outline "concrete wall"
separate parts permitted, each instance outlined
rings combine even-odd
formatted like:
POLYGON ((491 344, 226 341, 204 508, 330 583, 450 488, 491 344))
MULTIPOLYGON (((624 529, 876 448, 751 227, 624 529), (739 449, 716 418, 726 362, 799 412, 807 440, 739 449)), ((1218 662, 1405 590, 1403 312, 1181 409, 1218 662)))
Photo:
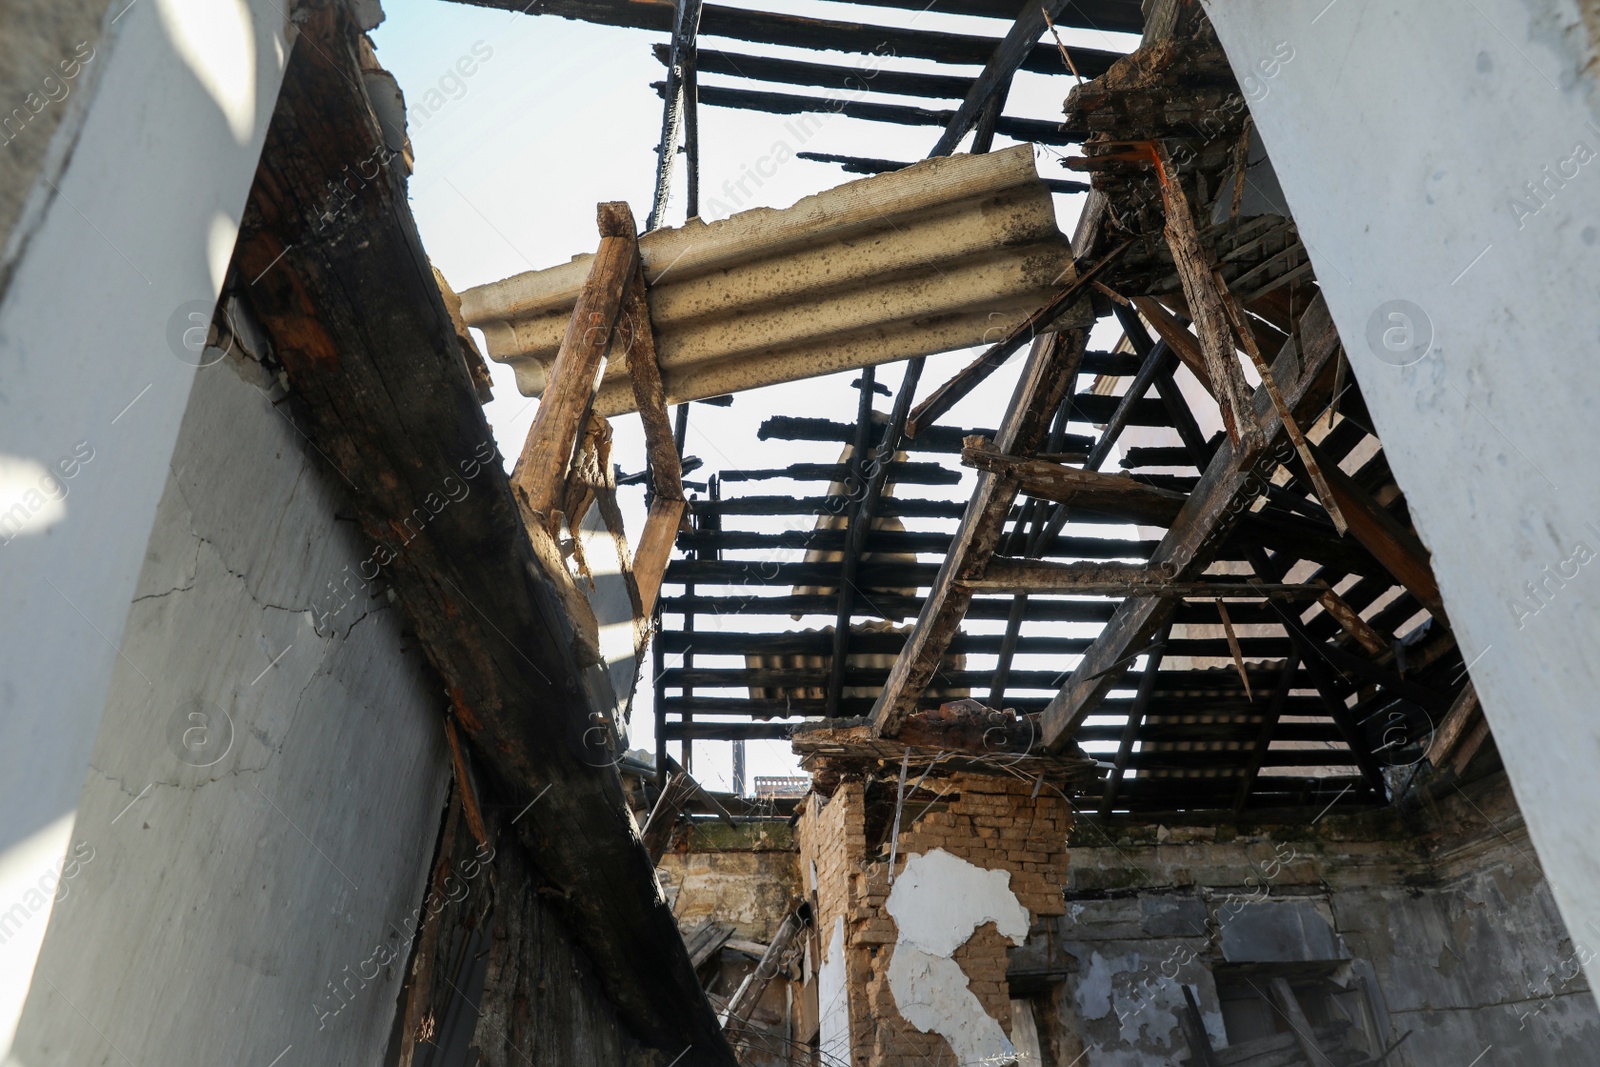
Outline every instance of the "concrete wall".
POLYGON ((1229 963, 1318 961, 1335 964, 1347 982, 1371 981, 1378 1028, 1387 1043, 1413 1032, 1392 1062, 1418 1067, 1466 1067, 1492 1046, 1491 1063, 1534 1063, 1559 1067, 1600 1064, 1600 1018, 1578 965, 1582 961, 1561 920, 1502 775, 1475 788, 1440 800, 1434 816, 1327 817, 1313 827, 1161 826, 1080 821, 1074 839, 1065 917, 1012 956, 1012 969, 1054 963, 1057 1060, 1092 1067, 1121 1067, 1175 1061, 1189 1051, 1176 1022, 1184 984, 1195 988, 1209 1036, 1219 1048, 1227 1040, 1212 969, 1229 963))
POLYGON ((64 861, 80 786, 114 674, 123 626, 199 355, 183 346, 183 329, 210 320, 290 48, 284 0, 163 0, 4 4, 5 59, 0 64, 0 111, 22 108, 32 117, 8 130, 0 170, 0 369, 0 586, 7 596, 0 617, 0 914, 20 904, 29 914, 28 930, 0 943, 0 1054, 8 1047, 50 902, 35 909, 33 893, 64 861), (69 86, 62 63, 78 64, 69 86))
POLYGON ((1600 724, 1593 712, 1600 671, 1592 636, 1600 630, 1600 469, 1588 448, 1600 410, 1600 307, 1592 283, 1600 238, 1600 111, 1595 62, 1600 10, 1589 0, 1475 0, 1471 3, 1244 0, 1211 0, 1205 4, 1237 75, 1253 79, 1252 110, 1419 532, 1431 550, 1443 597, 1561 910, 1575 935, 1592 944, 1600 934, 1600 864, 1588 814, 1600 807, 1600 724), (1259 66, 1285 41, 1295 50, 1289 63, 1259 66))
POLYGON ((74 869, 62 879, 10 1064, 34 1067, 57 1063, 220 1064, 377 1064, 383 1058, 449 777, 436 684, 402 634, 399 612, 380 595, 328 613, 329 586, 371 552, 346 514, 345 484, 272 403, 272 382, 257 365, 236 355, 198 372, 132 601, 106 707, 72 829, 74 869))

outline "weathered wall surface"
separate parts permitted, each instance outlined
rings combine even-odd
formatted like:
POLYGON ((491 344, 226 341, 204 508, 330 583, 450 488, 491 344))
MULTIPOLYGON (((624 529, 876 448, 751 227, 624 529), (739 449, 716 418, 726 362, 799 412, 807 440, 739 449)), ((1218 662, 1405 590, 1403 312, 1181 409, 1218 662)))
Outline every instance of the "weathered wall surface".
POLYGON ((1258 86, 1250 104, 1391 464, 1425 543, 1485 710, 1567 923, 1583 938, 1600 928, 1600 863, 1587 814, 1600 807, 1600 725, 1592 712, 1600 671, 1591 636, 1600 629, 1600 585, 1593 562, 1600 553, 1600 468, 1580 442, 1592 441, 1600 395, 1600 304, 1594 300, 1593 276, 1600 231, 1600 95, 1596 91, 1596 6, 1588 0, 1475 0, 1471 3, 1283 3, 1279 0, 1212 0, 1205 5, 1236 73, 1258 86), (1259 65, 1285 42, 1295 58, 1270 69, 1259 65))
POLYGON ((0 366, 0 586, 7 596, 0 629, 0 913, 21 904, 29 913, 29 930, 0 942, 0 1056, 8 1044, 30 977, 50 898, 33 908, 38 879, 57 877, 67 855, 74 808, 118 658, 117 649, 199 354, 183 346, 182 330, 210 319, 284 69, 291 37, 283 0, 142 0, 137 4, 23 0, 4 4, 0 96, 0 366))
POLYGON ((370 554, 352 523, 340 521, 345 485, 270 399, 271 382, 254 364, 235 356, 199 372, 161 500, 72 834, 87 856, 61 883, 11 1062, 32 1067, 52 1063, 274 1063, 374 1064, 381 1061, 436 839, 449 771, 433 684, 385 598, 336 598, 332 590, 370 554))
POLYGON ((701 821, 693 824, 675 849, 666 852, 658 864, 658 873, 681 929, 688 930, 710 918, 735 925, 734 937, 768 944, 802 895, 798 856, 793 833, 786 821, 741 824, 734 829, 719 821, 701 821))
MULTIPOLYGON (((1057 1062, 1080 1056, 1085 1067, 1132 1067, 1188 1055, 1177 1021, 1185 983, 1195 989, 1208 1033, 1219 1048, 1227 1041, 1212 967, 1243 963, 1331 962, 1349 982, 1371 981, 1379 1028, 1389 1043, 1412 1031, 1399 1062, 1416 1067, 1462 1067, 1493 1047, 1494 1062, 1582 1066, 1600 1063, 1600 1018, 1578 966, 1580 956, 1558 914, 1503 776, 1440 801, 1434 817, 1330 817, 1311 828, 1284 826, 1242 831, 1230 826, 1169 827, 1080 823, 1074 842, 1067 914, 1057 921, 1057 1062)), ((1031 942, 1027 951, 1042 956, 1043 946, 1031 942)))

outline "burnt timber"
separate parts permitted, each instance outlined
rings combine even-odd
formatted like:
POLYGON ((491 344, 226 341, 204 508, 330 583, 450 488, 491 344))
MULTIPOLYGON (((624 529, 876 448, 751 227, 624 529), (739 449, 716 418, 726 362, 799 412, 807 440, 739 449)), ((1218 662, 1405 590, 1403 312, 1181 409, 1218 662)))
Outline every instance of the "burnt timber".
POLYGON ((497 455, 452 322, 420 243, 406 200, 403 172, 361 84, 358 35, 338 7, 318 12, 302 28, 246 214, 236 258, 237 277, 257 280, 246 295, 294 389, 293 418, 351 487, 363 528, 374 541, 386 544, 463 461, 480 464, 476 492, 432 517, 384 568, 417 638, 439 676, 441 703, 464 735, 488 786, 486 802, 501 812, 517 813, 548 788, 549 795, 515 824, 539 877, 590 958, 619 1012, 643 1041, 697 1064, 732 1065, 732 1054, 701 991, 670 911, 657 892, 651 861, 631 824, 622 786, 609 752, 585 741, 591 703, 570 625, 542 572, 497 455), (382 176, 325 229, 315 226, 328 179, 356 156, 387 157, 382 176))

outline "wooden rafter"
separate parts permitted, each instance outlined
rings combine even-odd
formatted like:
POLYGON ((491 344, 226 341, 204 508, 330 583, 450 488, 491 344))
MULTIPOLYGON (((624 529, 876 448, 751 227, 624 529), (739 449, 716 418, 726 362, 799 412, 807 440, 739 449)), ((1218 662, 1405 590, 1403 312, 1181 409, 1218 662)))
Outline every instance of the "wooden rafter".
MULTIPOLYGON (((1277 461, 1270 450, 1256 468, 1240 470, 1231 443, 1223 442, 1149 562, 1154 566, 1169 568, 1175 579, 1188 579, 1203 572, 1249 502, 1258 496, 1277 461)), ((1174 601, 1158 598, 1132 598, 1124 602, 1047 709, 1044 723, 1046 744, 1062 744, 1119 679, 1123 669, 1113 667, 1135 650, 1146 646, 1171 615, 1174 601)), ((1329 399, 1333 358, 1339 347, 1338 333, 1320 297, 1303 315, 1300 324, 1300 353, 1287 349, 1274 361, 1290 408, 1302 418, 1316 414, 1329 399)), ((1267 396, 1257 395, 1253 407, 1270 447, 1283 433, 1267 396)))
MULTIPOLYGON (((959 584, 962 579, 981 577, 985 564, 999 542, 1005 520, 1017 492, 1016 482, 1009 477, 982 471, 957 533, 920 613, 912 636, 899 656, 871 715, 874 735, 891 737, 927 686, 965 614, 972 593, 959 584)), ((1036 340, 994 442, 1004 454, 1036 450, 1046 434, 1049 419, 1076 379, 1089 331, 1072 329, 1041 336, 1036 340)))

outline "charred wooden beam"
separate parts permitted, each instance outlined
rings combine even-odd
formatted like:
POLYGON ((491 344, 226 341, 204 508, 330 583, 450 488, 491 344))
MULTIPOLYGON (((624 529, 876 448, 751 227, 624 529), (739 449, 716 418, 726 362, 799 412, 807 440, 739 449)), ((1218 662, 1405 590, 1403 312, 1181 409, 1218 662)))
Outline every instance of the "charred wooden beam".
POLYGON ((498 805, 518 810, 548 791, 515 825, 574 940, 584 951, 626 1023, 643 1042, 675 1052, 691 1047, 682 1062, 731 1067, 735 1062, 696 980, 670 910, 658 894, 651 862, 631 827, 626 798, 608 747, 589 745, 590 711, 599 712, 554 593, 542 574, 410 213, 403 178, 362 84, 357 30, 342 4, 308 11, 291 57, 234 253, 237 276, 255 280, 244 294, 287 373, 301 429, 351 486, 352 503, 364 534, 379 545, 377 560, 486 774, 481 784, 498 805), (362 157, 380 161, 380 173, 326 225, 318 226, 328 185, 362 157), (424 502, 461 477, 473 479, 473 491, 439 512, 425 510, 424 502), (417 514, 429 516, 416 532, 401 532, 417 514))
MULTIPOLYGON (((1239 470, 1231 443, 1222 442, 1193 493, 1189 495, 1150 563, 1155 566, 1170 568, 1175 578, 1188 579, 1205 571, 1221 541, 1259 493, 1282 457, 1270 450, 1248 470, 1239 470)), ((1118 681, 1124 668, 1118 668, 1134 650, 1147 646, 1171 615, 1173 600, 1134 597, 1123 604, 1051 704, 1045 721, 1047 743, 1061 743, 1118 681)), ((1331 399, 1332 373, 1340 338, 1320 296, 1301 317, 1298 346, 1286 345, 1274 367, 1292 411, 1308 422, 1331 399)), ((1258 393, 1252 411, 1269 442, 1277 442, 1283 432, 1269 398, 1258 393)))
MULTIPOLYGON (((849 464, 796 463, 783 468, 769 469, 723 471, 719 476, 723 483, 774 479, 817 480, 829 482, 843 482, 852 472, 849 464)), ((960 480, 960 473, 940 463, 924 462, 897 462, 888 464, 887 476, 889 483, 915 485, 942 485, 957 484, 960 480)))
POLYGON ((1065 0, 1047 0, 1042 4, 1027 0, 1006 35, 994 48, 978 78, 974 81, 929 155, 934 157, 950 155, 978 121, 987 107, 997 109, 1010 85, 1013 74, 1038 45, 1047 25, 1065 7, 1065 0))
MULTIPOLYGON (((981 471, 973 496, 964 512, 954 545, 942 566, 918 618, 913 637, 901 653, 873 712, 873 734, 892 737, 932 678, 972 599, 972 591, 960 585, 959 580, 982 576, 983 567, 999 543, 1005 521, 1018 489, 1011 478, 981 471)), ((996 448, 1005 453, 1035 451, 1047 432, 1050 418, 1073 383, 1087 342, 1088 330, 1069 329, 1037 339, 995 439, 996 448)))
MULTIPOLYGON (((838 164, 844 172, 871 175, 899 170, 912 164, 908 162, 816 152, 799 152, 796 157, 812 161, 838 164)), ((1040 178, 1053 193, 1070 194, 1089 192, 1091 186, 1087 183, 1062 179, 1040 178)))
MULTIPOLYGON (((816 97, 714 86, 699 86, 699 101, 702 105, 789 115, 808 113, 840 114, 856 119, 905 125, 945 125, 955 113, 948 111, 854 99, 816 97)), ((1065 129, 1059 123, 1042 120, 1002 117, 996 123, 997 132, 1019 141, 1060 146, 1079 142, 1083 135, 1080 131, 1065 129)), ((666 93, 665 83, 657 82, 651 85, 660 95, 666 93)))
POLYGON ((793 731, 793 724, 765 722, 732 722, 700 721, 696 722, 666 722, 663 727, 666 740, 686 741, 699 740, 787 740, 793 731))
MULTIPOLYGON (((854 440, 855 425, 826 419, 792 416, 773 416, 764 421, 758 433, 758 439, 826 441, 844 443, 854 440)), ((930 426, 917 439, 902 439, 901 450, 912 452, 954 453, 961 452, 965 438, 973 435, 993 437, 996 431, 988 429, 963 429, 941 426, 930 426)), ((1093 444, 1093 439, 1082 435, 1067 435, 1060 443, 1061 450, 1086 452, 1093 444)), ((1079 373, 1093 372, 1098 360, 1109 358, 1108 353, 1086 353, 1079 373)), ((874 448, 880 444, 882 425, 870 440, 874 448)))
MULTIPOLYGON (((672 25, 672 5, 665 3, 646 3, 635 0, 545 0, 533 8, 523 0, 459 0, 472 5, 517 12, 549 15, 604 25, 670 32, 672 25)), ((1057 17, 1057 24, 1107 32, 1138 34, 1145 25, 1139 0, 1072 0, 1057 17)), ((955 14, 1002 19, 1013 18, 1015 10, 1014 0, 938 0, 931 6, 919 0, 880 0, 879 6, 916 11, 935 10, 943 14, 955 14)), ((705 33, 779 44, 797 44, 814 48, 831 47, 806 38, 785 38, 780 28, 749 39, 734 31, 752 24, 740 17, 767 13, 708 6, 703 20, 708 24, 705 33)), ((972 62, 984 62, 981 56, 972 62)))
POLYGON ((1302 585, 1231 582, 1224 580, 1173 581, 1165 571, 1138 564, 1095 563, 1063 563, 992 556, 982 577, 963 580, 961 584, 973 591, 1093 596, 1213 597, 1231 597, 1316 600, 1323 590, 1302 585))
MULTIPOLYGON (((858 92, 868 91, 934 99, 961 99, 972 83, 972 78, 950 75, 888 70, 876 67, 849 66, 784 59, 707 48, 698 57, 698 71, 758 81, 858 92)), ((670 63, 670 47, 663 44, 652 45, 656 59, 664 64, 670 63)), ((885 169, 897 169, 905 164, 896 164, 885 169)))
POLYGON ((646 230, 653 230, 662 225, 665 208, 671 190, 671 174, 686 116, 686 111, 693 106, 692 98, 687 98, 686 88, 695 81, 696 57, 696 41, 703 10, 702 0, 681 0, 675 8, 667 61, 667 76, 661 136, 657 147, 658 163, 656 184, 646 230))
MULTIPOLYGON (((680 532, 677 543, 682 551, 715 550, 723 552, 778 548, 799 551, 842 552, 848 537, 847 530, 821 528, 773 532, 737 530, 680 532)), ((1146 558, 1158 543, 1154 541, 1074 536, 1060 536, 1043 546, 1039 556, 1064 556, 1089 559, 1146 558)), ((874 529, 867 538, 863 551, 875 554, 903 552, 945 554, 954 537, 952 533, 874 529)))
MULTIPOLYGON (((749 633, 729 630, 725 632, 698 632, 691 637, 673 630, 657 636, 667 654, 681 653, 688 645, 704 655, 773 655, 824 656, 830 646, 826 632, 749 633)), ((1092 637, 1029 636, 1020 636, 1015 647, 1018 654, 1077 655, 1092 642, 1092 637)), ((1171 638, 1167 644, 1171 655, 1182 657, 1226 658, 1230 653, 1225 640, 1218 638, 1171 638)), ((907 635, 894 632, 858 632, 852 636, 852 650, 863 655, 897 654, 907 635)), ((1250 659, 1282 659, 1293 649, 1285 637, 1239 637, 1242 653, 1250 659)), ((1004 635, 961 633, 952 640, 948 654, 993 654, 999 651, 1004 635)))
POLYGON ((887 465, 896 452, 903 429, 906 411, 924 362, 920 356, 908 362, 903 378, 899 396, 875 458, 878 465, 866 476, 866 458, 874 424, 872 400, 875 382, 874 368, 865 368, 856 383, 860 390, 855 438, 850 457, 853 483, 862 487, 859 507, 847 514, 847 536, 840 562, 840 583, 836 591, 838 599, 826 688, 827 714, 836 715, 848 658, 848 646, 858 589, 857 578, 865 543, 870 534, 876 509, 887 482, 887 465))

